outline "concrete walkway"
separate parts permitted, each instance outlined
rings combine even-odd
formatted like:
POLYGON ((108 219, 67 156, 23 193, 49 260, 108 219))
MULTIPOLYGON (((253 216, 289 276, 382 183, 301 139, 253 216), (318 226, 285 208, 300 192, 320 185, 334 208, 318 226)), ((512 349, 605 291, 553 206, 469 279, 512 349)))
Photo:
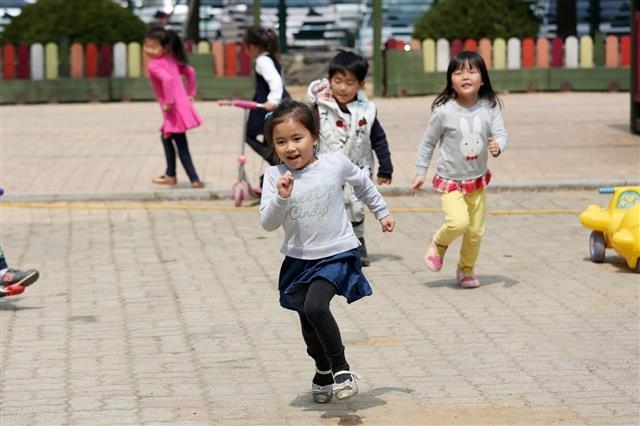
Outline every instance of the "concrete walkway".
MULTIPOLYGON (((425 244, 442 221, 438 197, 428 191, 415 197, 400 195, 386 197, 398 222, 396 232, 384 235, 369 215, 366 238, 373 264, 365 270, 375 294, 351 305, 337 297, 331 307, 340 325, 352 368, 363 376, 359 395, 350 400, 319 405, 312 402, 309 390, 314 368, 304 349, 296 314, 278 306, 276 285, 280 262, 281 231, 267 233, 259 226, 256 205, 237 208, 224 196, 236 176, 235 156, 240 148, 240 111, 199 103, 206 125, 190 134, 195 160, 208 187, 204 190, 182 188, 158 191, 149 179, 162 172, 163 156, 155 134, 159 116, 154 104, 2 106, 0 184, 8 191, 0 205, 2 247, 12 267, 38 267, 42 278, 22 295, 0 300, 0 425, 60 425, 636 425, 640 423, 640 348, 639 279, 612 250, 601 265, 588 260, 589 231, 581 226, 577 216, 589 203, 606 204, 609 196, 596 193, 595 186, 638 181, 640 138, 628 134, 628 96, 622 94, 553 94, 505 95, 505 119, 512 140, 508 151, 493 163, 495 189, 519 189, 490 192, 487 230, 476 271, 482 284, 475 290, 458 289, 454 278, 459 242, 451 246, 441 273, 428 272, 422 261, 425 244)), ((404 192, 412 179, 415 148, 426 123, 431 98, 379 99, 380 117, 389 135, 396 170, 392 192, 404 192)), ((255 182, 262 163, 251 157, 248 167, 255 182)))
MULTIPOLYGON (((241 148, 243 113, 238 108, 220 107, 215 102, 198 102, 197 107, 204 119, 204 126, 188 133, 194 164, 208 188, 192 191, 182 168, 178 163, 178 188, 167 190, 151 183, 151 178, 164 173, 164 157, 157 130, 160 123, 160 114, 155 103, 72 104, 19 106, 1 106, 0 138, 2 145, 2 169, 0 183, 6 190, 6 200, 92 200, 227 196, 231 186, 238 178, 236 158, 241 148)), ((629 133, 629 95, 625 93, 542 93, 502 95, 505 103, 504 117, 510 139, 508 147, 503 156, 490 162, 494 174, 493 188, 515 187, 520 188, 579 187, 640 181, 640 138, 629 133)), ((427 124, 432 97, 378 99, 379 118, 388 135, 395 169, 392 188, 396 192, 405 192, 413 179, 415 158, 418 144, 427 124)), ((257 184, 259 175, 266 164, 252 152, 247 152, 249 159, 246 167, 253 184, 257 184)))

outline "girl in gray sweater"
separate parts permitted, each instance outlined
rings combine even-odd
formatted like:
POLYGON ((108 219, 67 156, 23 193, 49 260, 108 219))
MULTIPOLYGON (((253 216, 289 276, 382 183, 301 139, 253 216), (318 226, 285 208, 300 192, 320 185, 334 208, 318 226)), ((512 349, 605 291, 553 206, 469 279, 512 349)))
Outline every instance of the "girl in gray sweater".
POLYGON ((480 285, 474 270, 485 228, 485 189, 491 178, 491 173, 487 166, 488 153, 497 158, 504 150, 508 141, 501 113, 501 103, 492 87, 484 60, 475 52, 463 51, 453 58, 448 67, 446 88, 433 101, 430 121, 418 148, 416 164, 416 176, 410 190, 413 195, 422 186, 436 146, 440 147, 439 156, 433 182, 434 189, 440 193, 441 202, 445 216, 443 224, 432 237, 425 255, 425 262, 428 268, 436 272, 442 268, 444 254, 450 243, 459 236, 463 238, 456 273, 457 284, 464 288, 474 288, 480 285))
POLYGON ((285 235, 281 250, 285 257, 280 270, 279 287, 281 306, 298 312, 308 353, 315 361, 316 373, 312 381, 312 396, 317 403, 326 403, 335 395, 337 399, 345 399, 357 394, 357 375, 351 371, 347 362, 339 328, 330 310, 330 301, 336 294, 345 297, 348 304, 372 293, 369 283, 362 273, 359 243, 345 211, 342 188, 345 183, 352 185, 357 197, 364 202, 379 221, 383 232, 392 232, 396 224, 383 198, 367 174, 341 153, 316 154, 319 135, 318 124, 312 111, 306 104, 286 99, 273 112, 265 124, 265 138, 281 163, 266 169, 260 206, 260 222, 264 229, 272 231, 282 226, 285 235))

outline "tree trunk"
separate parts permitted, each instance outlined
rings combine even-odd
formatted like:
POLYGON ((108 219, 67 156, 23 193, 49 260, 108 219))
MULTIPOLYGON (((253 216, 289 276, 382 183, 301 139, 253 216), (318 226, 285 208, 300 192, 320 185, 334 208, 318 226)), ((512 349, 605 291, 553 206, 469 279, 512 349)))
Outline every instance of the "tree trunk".
POLYGON ((569 36, 577 36, 577 11, 576 0, 558 0, 556 4, 556 13, 557 33, 558 37, 565 38, 569 36))
POLYGON ((200 20, 200 0, 189 0, 189 7, 187 17, 185 24, 185 35, 186 39, 189 39, 196 43, 200 40, 199 24, 200 20))

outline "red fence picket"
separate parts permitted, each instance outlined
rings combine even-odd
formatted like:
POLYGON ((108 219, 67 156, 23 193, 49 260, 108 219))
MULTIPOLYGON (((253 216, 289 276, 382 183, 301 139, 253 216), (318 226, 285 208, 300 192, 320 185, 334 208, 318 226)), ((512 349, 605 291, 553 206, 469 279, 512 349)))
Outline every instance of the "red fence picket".
POLYGON ((103 77, 110 77, 112 73, 113 63, 112 54, 112 46, 107 44, 101 44, 99 49, 98 70, 98 76, 103 77))
POLYGON ((522 68, 531 68, 535 67, 536 61, 535 42, 533 38, 526 38, 522 40, 522 68))
POLYGON ((236 43, 227 43, 225 46, 225 66, 226 64, 225 73, 226 76, 237 76, 237 48, 236 43))
POLYGON ((240 47, 240 67, 239 65, 240 70, 239 74, 242 76, 247 76, 251 74, 251 62, 246 45, 243 43, 240 47))
POLYGON ((629 35, 621 36, 620 43, 620 48, 621 52, 620 61, 620 67, 629 67, 631 63, 631 38, 629 35))
POLYGON ((5 80, 12 80, 16 77, 15 68, 15 55, 16 57, 15 48, 13 45, 4 45, 2 49, 2 54, 3 58, 2 63, 2 75, 5 80))
POLYGON ((562 39, 558 37, 553 39, 551 49, 552 49, 551 60, 551 66, 558 68, 562 67, 564 62, 564 43, 562 39))
POLYGON ((17 79, 30 79, 30 71, 29 50, 29 46, 24 44, 18 45, 17 54, 18 59, 17 64, 17 79))
POLYGON ((86 47, 85 56, 85 69, 86 77, 93 78, 97 77, 98 73, 98 53, 97 46, 93 43, 88 43, 86 47))

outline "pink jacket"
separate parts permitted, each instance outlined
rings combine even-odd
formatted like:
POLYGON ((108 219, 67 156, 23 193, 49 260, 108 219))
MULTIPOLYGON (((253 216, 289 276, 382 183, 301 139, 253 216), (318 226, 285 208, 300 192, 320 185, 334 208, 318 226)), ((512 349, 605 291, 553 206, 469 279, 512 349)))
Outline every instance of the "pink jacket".
POLYGON ((190 65, 180 66, 178 62, 169 55, 164 55, 149 61, 147 67, 154 92, 160 105, 171 105, 170 109, 163 113, 163 122, 160 130, 163 134, 182 133, 189 129, 199 126, 203 122, 189 98, 195 95, 196 87, 195 70, 190 65), (182 79, 182 73, 186 78, 186 89, 182 79))

